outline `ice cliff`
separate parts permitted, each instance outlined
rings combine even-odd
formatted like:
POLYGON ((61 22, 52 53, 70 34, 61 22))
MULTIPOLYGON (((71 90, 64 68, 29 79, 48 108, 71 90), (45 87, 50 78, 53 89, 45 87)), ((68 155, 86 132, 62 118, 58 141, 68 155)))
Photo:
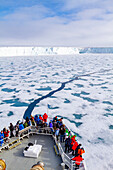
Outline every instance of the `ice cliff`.
POLYGON ((78 48, 72 47, 0 47, 0 56, 29 56, 44 55, 64 55, 79 54, 78 48))
POLYGON ((0 57, 9 56, 28 56, 45 55, 70 55, 86 53, 113 53, 113 47, 96 47, 84 48, 68 47, 0 47, 0 57))
POLYGON ((79 53, 113 53, 113 47, 91 47, 89 48, 79 48, 79 53))

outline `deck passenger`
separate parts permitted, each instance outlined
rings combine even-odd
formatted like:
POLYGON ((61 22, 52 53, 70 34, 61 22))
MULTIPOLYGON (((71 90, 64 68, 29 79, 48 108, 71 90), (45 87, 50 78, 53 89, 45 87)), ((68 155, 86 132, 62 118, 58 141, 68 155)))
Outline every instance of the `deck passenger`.
POLYGON ((24 126, 22 122, 19 124, 19 130, 23 130, 24 128, 24 126))
POLYGON ((64 142, 65 138, 65 132, 66 128, 65 130, 65 125, 62 125, 59 132, 60 134, 60 141, 61 143, 64 142))
POLYGON ((18 137, 19 131, 19 125, 16 125, 15 127, 16 137, 18 137))
POLYGON ((3 133, 8 130, 7 129, 5 126, 3 129, 3 133))
POLYGON ((41 126, 43 122, 43 119, 41 115, 39 115, 39 126, 41 126))
POLYGON ((40 120, 38 115, 35 115, 34 119, 36 123, 37 126, 39 126, 40 122, 40 120))
POLYGON ((24 125, 24 128, 28 127, 28 124, 26 120, 23 125, 24 125))
POLYGON ((44 170, 44 163, 40 161, 38 162, 36 163, 38 164, 34 164, 30 170, 44 170))
POLYGON ((66 137, 70 136, 70 132, 67 128, 65 134, 66 137))
POLYGON ((30 120, 27 122, 28 126, 31 126, 31 120, 30 120))
POLYGON ((36 121, 38 116, 37 113, 34 117, 35 123, 36 121))
POLYGON ((26 116, 26 121, 29 127, 30 125, 31 127, 31 120, 27 117, 26 116))
POLYGON ((0 146, 2 146, 4 142, 4 134, 2 130, 0 133, 0 146))
POLYGON ((5 127, 4 126, 3 131, 5 137, 5 133, 7 132, 7 128, 5 127))
POLYGON ((57 127, 57 123, 56 118, 53 122, 53 127, 54 133, 56 131, 57 127))
POLYGON ((61 126, 63 125, 62 119, 64 118, 60 118, 59 120, 58 118, 59 126, 61 126))
POLYGON ((73 147, 74 142, 75 144, 76 138, 75 140, 76 135, 73 135, 71 138, 71 144, 73 147))
POLYGON ((68 151, 69 154, 71 147, 71 141, 70 136, 66 136, 65 143, 65 153, 68 151))
POLYGON ((16 125, 15 126, 16 137, 18 137, 19 131, 19 122, 21 121, 17 121, 16 125))
POLYGON ((43 119, 41 115, 39 115, 39 116, 40 121, 44 120, 43 119))
POLYGON ((57 123, 58 119, 56 115, 53 119, 53 122, 56 120, 57 123))
POLYGON ((76 150, 77 146, 79 146, 78 142, 76 141, 75 141, 72 147, 72 152, 73 150, 72 155, 75 155, 76 150))
POLYGON ((34 118, 31 114, 31 119, 30 117, 31 123, 34 127, 35 125, 35 123, 34 118))
POLYGON ((85 152, 84 148, 80 148, 79 150, 78 148, 78 154, 81 155, 84 153, 85 153, 85 152))
POLYGON ((47 120, 48 116, 45 112, 43 116, 43 121, 46 122, 47 122, 47 120))
POLYGON ((51 120, 49 123, 49 126, 51 130, 52 133, 53 131, 53 124, 51 120))
POLYGON ((80 143, 76 148, 74 152, 75 157, 77 154, 78 156, 78 151, 82 145, 80 143))
POLYGON ((57 128, 55 132, 55 135, 58 142, 59 139, 59 128, 57 128))
POLYGON ((4 141, 6 142, 9 142, 9 132, 10 132, 7 128, 4 132, 4 139, 5 137, 4 141))
POLYGON ((12 123, 11 122, 9 127, 10 131, 10 138, 14 137, 14 127, 12 123))
POLYGON ((75 161, 76 167, 77 168, 79 168, 81 161, 85 160, 81 157, 83 156, 78 155, 72 158, 73 161, 75 161))

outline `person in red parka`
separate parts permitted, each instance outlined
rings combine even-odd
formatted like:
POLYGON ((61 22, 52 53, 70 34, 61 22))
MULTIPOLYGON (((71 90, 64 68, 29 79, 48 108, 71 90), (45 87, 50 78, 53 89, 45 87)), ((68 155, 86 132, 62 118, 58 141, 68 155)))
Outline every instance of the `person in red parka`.
POLYGON ((81 161, 83 161, 84 160, 81 155, 77 155, 77 156, 72 158, 73 161, 75 161, 76 167, 77 168, 79 168, 81 161))
POLYGON ((43 120, 46 124, 48 116, 45 112, 43 116, 43 120))
POLYGON ((71 137, 71 145, 73 145, 76 140, 75 139, 76 136, 75 135, 71 137))
POLYGON ((5 142, 8 141, 9 143, 9 130, 5 130, 7 131, 4 131, 5 142))
POLYGON ((42 122, 42 117, 43 116, 39 115, 39 118, 42 122))
POLYGON ((79 142, 75 141, 72 147, 72 152, 73 150, 72 155, 75 155, 75 151, 78 145, 78 143, 79 142))

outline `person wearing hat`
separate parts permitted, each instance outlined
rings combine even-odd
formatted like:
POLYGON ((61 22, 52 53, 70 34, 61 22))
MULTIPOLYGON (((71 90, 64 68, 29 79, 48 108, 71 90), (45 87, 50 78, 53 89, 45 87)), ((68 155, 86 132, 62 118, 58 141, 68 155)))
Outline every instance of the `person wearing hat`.
POLYGON ((44 170, 44 163, 40 161, 38 162, 36 163, 38 164, 33 165, 31 169, 29 170, 44 170))

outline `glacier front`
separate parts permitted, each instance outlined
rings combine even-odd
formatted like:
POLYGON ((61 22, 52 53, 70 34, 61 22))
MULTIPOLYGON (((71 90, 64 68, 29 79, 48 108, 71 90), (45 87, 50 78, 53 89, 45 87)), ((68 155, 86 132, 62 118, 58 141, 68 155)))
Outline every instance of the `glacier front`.
POLYGON ((45 55, 68 55, 79 54, 79 52, 78 48, 74 47, 0 47, 0 55, 1 57, 6 56, 30 56, 45 55))
POLYGON ((14 47, 0 47, 0 57, 9 56, 29 56, 46 55, 71 55, 89 53, 96 54, 100 53, 98 54, 105 53, 111 53, 112 55, 113 51, 113 47, 84 47, 86 48, 80 47, 82 48, 78 47, 38 47, 34 46, 33 48, 33 46, 27 47, 19 47, 21 46, 17 47, 16 46, 14 47))

